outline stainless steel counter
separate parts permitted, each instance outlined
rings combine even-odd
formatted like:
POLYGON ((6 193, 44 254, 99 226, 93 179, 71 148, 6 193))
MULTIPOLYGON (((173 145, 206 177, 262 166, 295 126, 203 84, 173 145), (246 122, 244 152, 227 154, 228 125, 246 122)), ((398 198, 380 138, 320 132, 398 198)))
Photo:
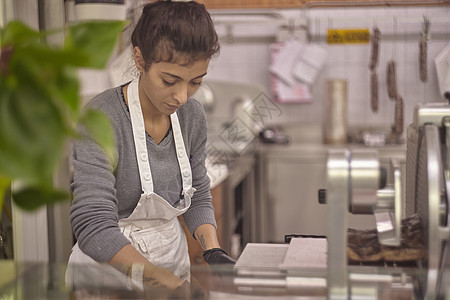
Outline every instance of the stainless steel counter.
POLYGON ((359 144, 346 144, 336 145, 318 144, 302 143, 298 142, 285 145, 259 144, 258 153, 268 156, 280 156, 288 158, 301 156, 320 157, 326 156, 329 149, 344 148, 352 150, 353 149, 369 149, 376 150, 379 154, 380 158, 387 158, 392 157, 400 159, 405 159, 406 149, 406 144, 392 145, 388 145, 380 147, 369 147, 359 144))

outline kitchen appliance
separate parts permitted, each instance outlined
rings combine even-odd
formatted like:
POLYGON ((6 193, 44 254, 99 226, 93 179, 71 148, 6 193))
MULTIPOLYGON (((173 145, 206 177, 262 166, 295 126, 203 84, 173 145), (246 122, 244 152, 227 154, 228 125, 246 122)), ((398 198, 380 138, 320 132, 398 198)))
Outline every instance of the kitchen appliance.
POLYGON ((434 61, 436 69, 437 76, 440 92, 441 95, 448 100, 450 100, 450 42, 436 57, 434 61))
POLYGON ((327 188, 319 193, 319 201, 326 203, 328 211, 328 223, 327 238, 292 238, 289 244, 248 244, 235 266, 237 276, 233 282, 242 289, 265 291, 286 295, 307 296, 313 295, 330 299, 353 299, 357 298, 378 299, 440 299, 450 296, 450 259, 448 255, 450 234, 449 218, 450 178, 450 105, 443 103, 428 103, 415 107, 413 122, 407 129, 407 173, 402 173, 397 161, 393 158, 388 172, 392 173, 392 182, 385 182, 386 175, 380 167, 376 151, 372 149, 356 149, 334 148, 329 150, 327 166, 327 188), (350 263, 348 257, 348 245, 349 235, 347 211, 357 214, 373 214, 376 222, 376 230, 379 244, 396 250, 404 237, 401 232, 403 218, 417 215, 422 220, 424 255, 403 265, 395 260, 386 261, 382 259, 375 263, 350 263), (401 176, 406 176, 406 203, 402 203, 401 176))

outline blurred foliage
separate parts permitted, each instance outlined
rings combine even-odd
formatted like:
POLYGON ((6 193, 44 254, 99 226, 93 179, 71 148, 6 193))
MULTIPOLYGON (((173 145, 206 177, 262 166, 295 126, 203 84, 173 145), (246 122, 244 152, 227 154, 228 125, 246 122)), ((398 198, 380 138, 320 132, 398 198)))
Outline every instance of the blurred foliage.
POLYGON ((77 68, 105 68, 125 24, 121 21, 93 21, 77 23, 66 28, 64 45, 60 47, 49 45, 45 37, 56 32, 41 32, 33 30, 18 21, 12 21, 0 30, 0 211, 5 193, 13 181, 19 184, 14 184, 13 199, 17 205, 26 210, 33 210, 45 204, 49 204, 69 199, 67 192, 55 189, 53 185, 53 174, 61 160, 66 142, 70 139, 81 138, 77 131, 79 125, 85 126, 95 140, 104 150, 111 162, 114 163, 114 148, 112 128, 106 116, 100 112, 81 108, 77 68))

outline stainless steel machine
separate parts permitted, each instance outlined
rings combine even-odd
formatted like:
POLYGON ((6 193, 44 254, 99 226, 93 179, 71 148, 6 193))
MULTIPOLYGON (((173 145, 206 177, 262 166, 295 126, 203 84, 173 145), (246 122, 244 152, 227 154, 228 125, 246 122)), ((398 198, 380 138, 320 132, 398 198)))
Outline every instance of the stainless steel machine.
POLYGON ((327 167, 327 188, 319 192, 319 201, 326 204, 328 213, 326 238, 307 237, 293 238, 289 244, 248 244, 235 266, 237 275, 233 282, 243 291, 260 292, 266 295, 277 293, 288 297, 307 296, 331 299, 450 299, 450 259, 448 255, 450 234, 449 202, 450 198, 450 105, 442 103, 431 103, 416 106, 412 123, 407 129, 407 172, 403 175, 398 161, 392 158, 389 170, 380 169, 376 151, 371 149, 355 150, 337 148, 329 149, 327 167), (348 256, 348 234, 347 211, 356 214, 373 214, 376 222, 376 232, 379 244, 402 253, 403 241, 408 238, 402 230, 402 220, 413 215, 421 220, 423 255, 405 264, 398 263, 395 257, 387 261, 380 260, 376 263, 350 263, 348 256), (385 171, 391 173, 392 182, 385 182, 386 175, 385 171), (406 191, 402 190, 402 176, 406 176, 406 191))

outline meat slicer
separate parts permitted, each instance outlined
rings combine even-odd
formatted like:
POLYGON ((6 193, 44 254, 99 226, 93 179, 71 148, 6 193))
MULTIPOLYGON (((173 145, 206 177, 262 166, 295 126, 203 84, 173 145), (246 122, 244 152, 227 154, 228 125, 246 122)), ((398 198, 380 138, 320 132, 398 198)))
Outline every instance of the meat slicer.
POLYGON ((319 202, 326 203, 328 214, 328 226, 326 239, 302 238, 292 239, 290 244, 247 245, 235 266, 237 275, 233 282, 242 290, 282 291, 287 295, 316 296, 331 299, 441 299, 450 297, 450 259, 449 252, 450 226, 449 210, 450 190, 450 105, 442 103, 420 104, 415 108, 413 122, 407 128, 406 174, 402 174, 399 160, 391 159, 389 171, 380 167, 376 150, 365 148, 346 149, 334 148, 328 150, 326 190, 319 191, 319 202), (417 214, 421 219, 425 251, 423 257, 407 265, 400 265, 395 262, 376 264, 350 264, 347 250, 348 232, 347 211, 356 214, 373 214, 376 222, 376 230, 379 243, 393 248, 399 247, 402 236, 402 219, 417 214), (392 182, 385 182, 388 173, 392 182))

